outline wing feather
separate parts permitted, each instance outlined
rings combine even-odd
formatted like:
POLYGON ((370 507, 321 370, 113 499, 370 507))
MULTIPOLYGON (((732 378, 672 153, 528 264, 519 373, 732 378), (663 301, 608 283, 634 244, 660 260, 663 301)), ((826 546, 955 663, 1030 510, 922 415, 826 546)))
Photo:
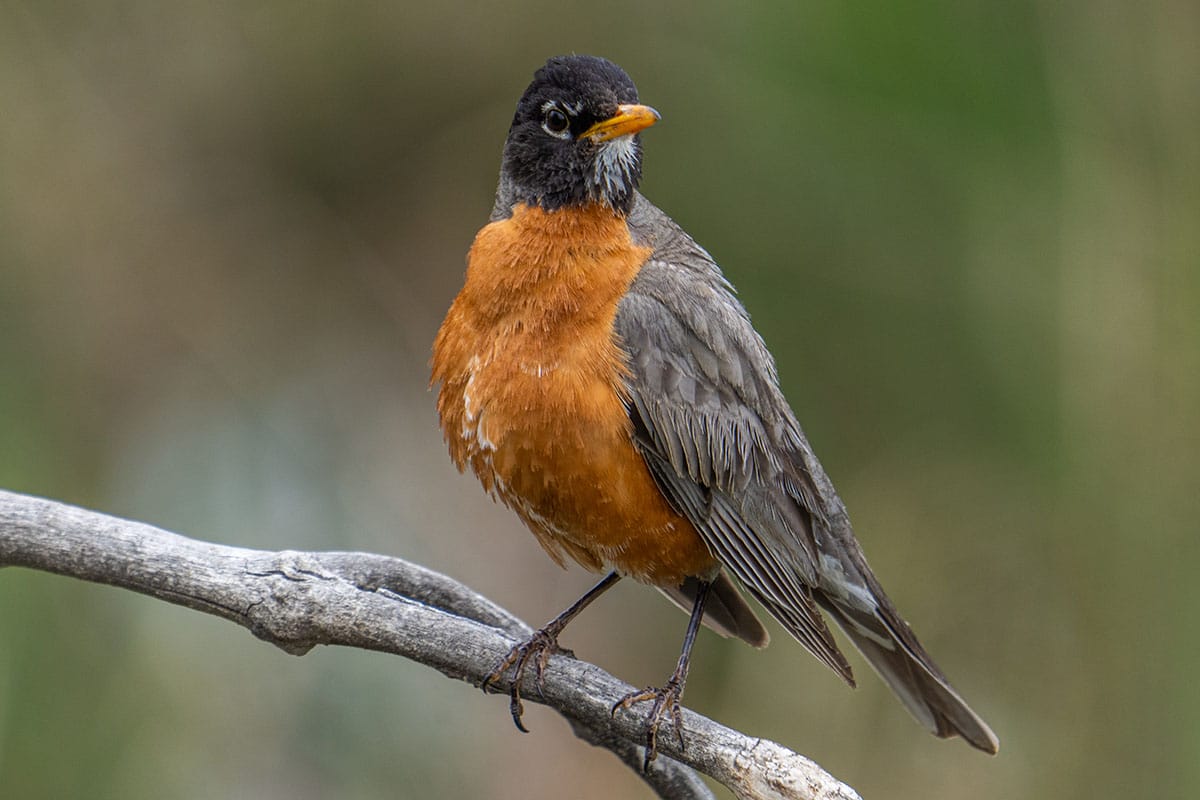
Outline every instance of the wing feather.
POLYGON ((793 423, 776 385, 773 361, 715 266, 707 257, 673 261, 657 257, 644 267, 619 307, 615 328, 631 364, 627 406, 633 425, 636 443, 663 494, 697 529, 705 542, 732 575, 814 655, 850 683, 852 672, 823 619, 813 593, 818 584, 818 550, 813 531, 813 508, 795 500, 813 493, 801 489, 805 479, 793 465, 779 457, 773 441, 793 423), (689 263, 706 265, 708 273, 689 271, 689 263))
MULTIPOLYGON (((613 328, 629 359, 626 403, 635 442, 664 497, 692 523, 724 568, 806 648, 853 686, 851 669, 827 627, 821 609, 832 616, 919 721, 939 736, 960 735, 979 749, 995 753, 998 741, 988 727, 956 694, 882 590, 866 562, 840 500, 808 444, 779 388, 774 362, 733 291, 710 256, 657 209, 638 195, 628 221, 634 239, 654 249, 620 304, 613 328)), ((686 585, 666 591, 678 603, 689 597, 686 585)), ((736 597, 734 586, 722 575, 719 579, 726 598, 736 597)))

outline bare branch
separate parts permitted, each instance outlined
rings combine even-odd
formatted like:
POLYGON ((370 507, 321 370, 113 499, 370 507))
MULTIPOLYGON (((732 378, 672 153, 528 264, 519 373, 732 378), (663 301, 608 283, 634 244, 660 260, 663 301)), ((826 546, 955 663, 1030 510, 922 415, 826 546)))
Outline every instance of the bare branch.
MULTIPOLYGON (((319 644, 348 646, 401 655, 478 686, 517 639, 529 635, 530 627, 507 611, 449 577, 399 559, 364 553, 261 551, 197 541, 150 526, 38 498, 0 491, 0 566, 21 566, 129 589, 234 621, 264 640, 298 656, 319 644)), ((662 737, 659 757, 643 777, 661 797, 676 800, 713 797, 694 769, 716 779, 744 800, 795 798, 805 800, 850 800, 859 796, 811 761, 772 742, 747 736, 685 709, 683 719, 687 748, 682 753, 673 737, 662 737)), ((553 656, 545 675, 544 695, 540 695, 528 675, 522 697, 550 706, 567 718, 581 739, 609 749, 641 775, 644 718, 635 709, 610 716, 609 708, 633 688, 591 664, 563 656, 553 656)))

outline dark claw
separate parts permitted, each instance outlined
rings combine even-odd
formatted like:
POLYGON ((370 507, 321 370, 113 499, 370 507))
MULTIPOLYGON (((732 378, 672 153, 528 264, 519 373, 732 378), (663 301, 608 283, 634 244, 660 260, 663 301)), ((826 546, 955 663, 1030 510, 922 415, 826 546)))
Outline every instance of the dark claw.
POLYGON ((653 705, 647 719, 647 726, 645 756, 643 764, 643 772, 647 772, 650 764, 657 756, 658 733, 662 723, 668 717, 675 730, 681 751, 685 748, 680 700, 682 692, 681 684, 672 677, 663 688, 650 687, 627 695, 613 705, 610 712, 614 717, 618 710, 627 709, 638 703, 653 700, 653 705))
POLYGON ((529 733, 529 730, 524 726, 522 721, 523 707, 517 686, 517 682, 514 682, 510 692, 510 713, 516 727, 523 733, 529 733))
POLYGON ((482 682, 481 688, 486 694, 492 686, 500 684, 505 674, 512 668, 512 675, 509 683, 510 713, 517 728, 523 732, 529 732, 522 723, 523 707, 520 694, 520 688, 526 668, 532 658, 535 669, 536 687, 544 698, 545 670, 552 655, 559 654, 574 658, 574 653, 558 645, 558 636, 566 625, 597 597, 617 582, 621 577, 615 572, 611 572, 577 601, 526 640, 515 645, 482 682))
POLYGON ((535 632, 530 638, 515 645, 484 680, 481 687, 486 694, 490 687, 499 685, 511 667, 512 675, 509 681, 510 713, 515 725, 521 732, 529 733, 522 721, 523 710, 520 689, 524 674, 531 661, 534 667, 536 682, 539 693, 544 695, 544 673, 552 654, 572 654, 560 647, 554 634, 543 629, 535 632))

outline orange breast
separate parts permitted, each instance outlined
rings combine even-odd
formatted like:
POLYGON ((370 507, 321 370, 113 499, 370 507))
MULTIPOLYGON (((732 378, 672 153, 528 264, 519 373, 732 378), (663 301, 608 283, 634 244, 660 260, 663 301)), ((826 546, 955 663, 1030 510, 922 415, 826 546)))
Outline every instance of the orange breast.
POLYGON ((605 209, 546 211, 519 205, 510 219, 491 223, 479 232, 469 255, 466 283, 450 309, 434 344, 433 381, 440 384, 438 411, 451 456, 461 471, 469 465, 488 491, 515 511, 560 565, 566 554, 591 570, 612 569, 650 583, 675 586, 687 576, 706 576, 718 565, 688 521, 669 508, 632 443, 629 421, 621 399, 627 366, 612 329, 618 303, 651 251, 633 245, 624 221, 605 209))

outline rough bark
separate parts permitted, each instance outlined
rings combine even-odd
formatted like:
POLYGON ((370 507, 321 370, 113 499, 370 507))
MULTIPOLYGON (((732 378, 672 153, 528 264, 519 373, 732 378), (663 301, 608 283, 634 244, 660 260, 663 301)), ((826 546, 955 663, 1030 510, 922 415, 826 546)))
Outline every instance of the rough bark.
MULTIPOLYGON (((333 552, 263 551, 202 542, 150 526, 43 499, 0 491, 0 566, 19 566, 125 588, 236 622, 261 639, 299 656, 319 644, 355 647, 399 655, 437 669, 445 675, 478 686, 516 641, 532 633, 529 625, 454 579, 400 559, 365 553, 333 552)), ((686 709, 683 714, 686 749, 680 750, 674 736, 660 736, 659 756, 642 775, 643 714, 634 709, 611 716, 610 707, 633 688, 591 664, 557 654, 550 659, 540 695, 529 674, 521 694, 525 700, 544 703, 568 719, 579 738, 610 750, 641 775, 660 797, 680 800, 713 797, 695 771, 709 775, 744 800, 767 798, 849 800, 859 796, 810 760, 775 743, 742 734, 686 709)))

